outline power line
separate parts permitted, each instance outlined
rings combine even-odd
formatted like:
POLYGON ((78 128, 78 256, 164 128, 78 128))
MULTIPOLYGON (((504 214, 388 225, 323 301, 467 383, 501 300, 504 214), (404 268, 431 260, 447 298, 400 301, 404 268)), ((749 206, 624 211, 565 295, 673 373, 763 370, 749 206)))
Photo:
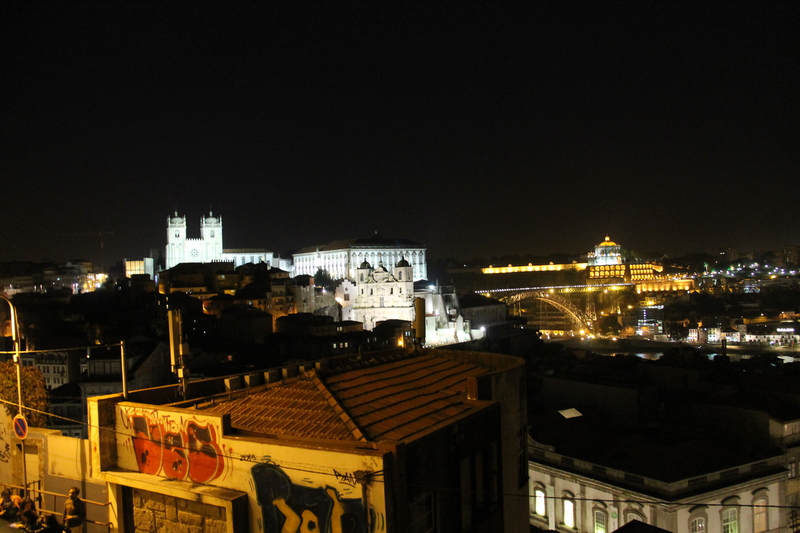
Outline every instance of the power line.
MULTIPOLYGON (((738 504, 734 505, 719 503, 702 502, 693 500, 687 501, 619 499, 585 498, 562 496, 546 496, 545 499, 599 502, 611 504, 630 503, 642 505, 704 505, 710 507, 755 507, 755 503, 747 504, 738 504)), ((24 407, 31 411, 68 421, 80 425, 85 425, 87 429, 96 428, 102 431, 111 432, 117 435, 132 438, 138 438, 118 430, 99 426, 92 426, 87 422, 49 413, 36 409, 24 407)), ((277 463, 269 461, 265 464, 272 464, 289 471, 335 477, 335 473, 299 467, 304 463, 277 463)), ((264 464, 265 461, 227 454, 220 451, 216 454, 231 461, 247 462, 255 464, 264 464)), ((434 486, 426 484, 405 483, 412 487, 428 487, 440 492, 447 492, 462 493, 461 489, 452 487, 434 486)), ((764 507, 779 509, 799 509, 800 506, 768 504, 764 507)), ((516 498, 522 495, 515 493, 500 492, 503 496, 516 498)), ((191 449, 187 446, 172 446, 172 448, 187 451, 191 449)), ((371 482, 386 483, 385 479, 370 479, 371 482)), ((384 476, 383 470, 370 473, 374 475, 384 476)), ((527 494, 527 499, 531 500, 535 498, 535 494, 527 494)), ((2 403, 16 405, 15 403, 0 399, 2 403)), ((154 441, 147 439, 162 445, 165 441, 154 441)), ((214 486, 207 483, 200 484, 214 486)), ((477 493, 481 491, 469 491, 477 493)))

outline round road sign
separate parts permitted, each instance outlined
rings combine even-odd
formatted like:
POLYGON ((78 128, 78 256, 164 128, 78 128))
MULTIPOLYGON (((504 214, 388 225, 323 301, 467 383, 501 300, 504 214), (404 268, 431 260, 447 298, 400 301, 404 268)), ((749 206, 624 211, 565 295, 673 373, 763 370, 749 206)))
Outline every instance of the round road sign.
POLYGON ((24 440, 27 436, 28 432, 28 424, 24 416, 19 414, 14 417, 13 421, 13 425, 14 431, 16 435, 20 440, 24 440))

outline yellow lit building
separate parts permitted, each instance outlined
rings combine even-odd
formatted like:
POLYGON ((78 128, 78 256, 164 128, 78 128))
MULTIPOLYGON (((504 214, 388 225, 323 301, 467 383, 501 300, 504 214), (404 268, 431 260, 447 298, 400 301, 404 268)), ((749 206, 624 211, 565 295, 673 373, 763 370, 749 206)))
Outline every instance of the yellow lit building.
POLYGON ((619 279, 627 283, 651 280, 657 277, 659 273, 663 272, 663 266, 655 263, 647 262, 624 262, 621 251, 621 246, 616 243, 606 236, 604 240, 595 247, 595 251, 588 254, 588 270, 590 283, 597 280, 619 279))

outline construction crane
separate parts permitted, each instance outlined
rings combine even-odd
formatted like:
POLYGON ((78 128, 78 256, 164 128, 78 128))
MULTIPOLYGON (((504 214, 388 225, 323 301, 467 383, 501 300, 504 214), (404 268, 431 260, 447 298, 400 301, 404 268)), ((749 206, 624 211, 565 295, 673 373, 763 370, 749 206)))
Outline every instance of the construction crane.
POLYGON ((81 232, 61 233, 57 234, 60 236, 75 237, 99 237, 100 251, 101 256, 100 261, 100 265, 101 271, 105 266, 105 240, 106 236, 114 235, 114 232, 104 231, 99 231, 95 232, 81 232))

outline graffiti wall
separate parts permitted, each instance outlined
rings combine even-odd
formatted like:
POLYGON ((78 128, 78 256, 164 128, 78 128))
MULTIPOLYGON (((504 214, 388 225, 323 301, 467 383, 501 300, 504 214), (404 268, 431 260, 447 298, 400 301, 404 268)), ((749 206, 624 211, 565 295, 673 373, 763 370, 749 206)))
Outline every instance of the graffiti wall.
POLYGON ((197 417, 190 414, 173 412, 163 413, 154 410, 138 409, 127 409, 118 420, 118 424, 129 437, 124 439, 118 439, 118 452, 122 452, 120 458, 126 463, 133 459, 135 465, 119 464, 128 469, 172 479, 190 481, 197 483, 205 483, 220 477, 225 473, 226 464, 225 455, 219 442, 220 426, 218 418, 197 417))
POLYGON ((335 533, 371 533, 385 531, 385 510, 382 478, 383 456, 377 452, 346 453, 320 449, 268 444, 263 440, 224 434, 221 416, 205 415, 186 409, 154 409, 129 403, 117 404, 117 466, 123 469, 196 484, 206 484, 247 492, 250 500, 250 527, 253 532, 297 533, 308 532, 335 533), (363 485, 356 480, 356 471, 376 472, 365 496, 363 485))
POLYGON ((12 427, 12 418, 4 407, 0 405, 0 479, 7 480, 11 483, 13 473, 12 456, 12 446, 14 446, 19 442, 14 433, 12 427))
POLYGON ((262 510, 263 530, 285 533, 297 533, 309 531, 317 531, 335 533, 366 533, 365 522, 366 514, 361 498, 343 498, 337 489, 331 486, 321 487, 314 487, 299 483, 293 483, 289 476, 278 466, 269 464, 259 464, 250 468, 259 506, 262 510))

